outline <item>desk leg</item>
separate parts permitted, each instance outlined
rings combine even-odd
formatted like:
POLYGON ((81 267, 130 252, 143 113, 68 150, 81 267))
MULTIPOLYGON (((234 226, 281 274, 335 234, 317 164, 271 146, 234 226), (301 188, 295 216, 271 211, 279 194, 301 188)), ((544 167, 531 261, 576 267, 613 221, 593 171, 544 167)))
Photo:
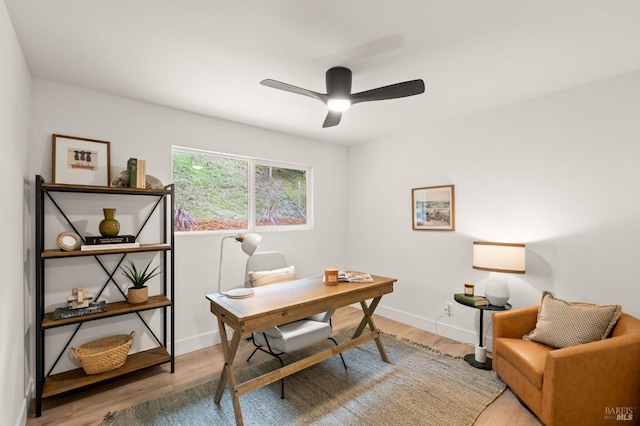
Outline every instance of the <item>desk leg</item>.
POLYGON ((233 370, 233 363, 239 344, 241 337, 241 332, 234 330, 231 344, 228 343, 226 329, 224 323, 218 318, 218 323, 221 340, 221 344, 225 361, 225 365, 221 373, 215 395, 214 400, 216 404, 220 403, 226 382, 228 381, 230 394, 232 400, 236 422, 238 426, 244 425, 239 401, 239 397, 236 392, 236 382, 233 370))
MULTIPOLYGON (((367 324, 372 332, 379 332, 376 328, 372 318, 372 316, 380 301, 382 296, 374 298, 370 306, 367 305, 366 301, 362 301, 360 302, 362 309, 364 313, 364 316, 354 334, 352 338, 356 338, 360 336, 364 330, 367 324)), ((392 363, 389 358, 383 345, 380 335, 375 337, 375 341, 381 356, 384 361, 388 363, 392 363)))

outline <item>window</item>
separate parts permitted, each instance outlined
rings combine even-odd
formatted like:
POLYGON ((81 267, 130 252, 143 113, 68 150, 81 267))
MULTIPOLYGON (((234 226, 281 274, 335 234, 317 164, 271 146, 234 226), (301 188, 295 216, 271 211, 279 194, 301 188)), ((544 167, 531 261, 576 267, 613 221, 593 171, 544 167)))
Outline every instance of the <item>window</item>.
POLYGON ((175 231, 186 232, 229 230, 261 230, 310 229, 312 225, 311 217, 310 188, 311 167, 176 147, 172 148, 172 168, 176 210, 175 231))

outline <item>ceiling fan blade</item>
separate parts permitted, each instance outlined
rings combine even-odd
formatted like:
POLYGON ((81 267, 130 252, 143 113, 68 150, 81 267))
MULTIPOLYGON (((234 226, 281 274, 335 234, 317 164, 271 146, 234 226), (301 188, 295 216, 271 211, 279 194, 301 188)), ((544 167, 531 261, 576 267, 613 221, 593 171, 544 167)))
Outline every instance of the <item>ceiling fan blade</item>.
POLYGON ((375 101, 400 98, 424 93, 425 87, 423 80, 419 79, 395 84, 361 92, 351 95, 351 103, 354 104, 361 102, 375 101))
POLYGON ((318 100, 324 103, 326 103, 328 99, 327 95, 316 92, 295 86, 285 83, 270 79, 265 79, 260 82, 262 85, 273 88, 285 91, 310 97, 318 100))
POLYGON ((332 127, 338 125, 340 122, 342 113, 340 112, 333 111, 329 111, 325 120, 323 124, 323 128, 332 127))

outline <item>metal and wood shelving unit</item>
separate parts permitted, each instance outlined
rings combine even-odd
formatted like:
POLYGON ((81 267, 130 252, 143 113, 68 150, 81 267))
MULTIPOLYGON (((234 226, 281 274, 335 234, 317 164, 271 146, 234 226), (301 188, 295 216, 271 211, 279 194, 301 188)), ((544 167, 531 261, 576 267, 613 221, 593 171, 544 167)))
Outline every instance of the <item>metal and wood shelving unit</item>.
POLYGON ((171 374, 175 370, 174 340, 174 211, 173 183, 161 189, 145 189, 53 184, 47 184, 41 176, 37 175, 35 180, 36 190, 36 301, 36 399, 35 409, 37 418, 42 414, 42 399, 107 380, 149 367, 170 363, 171 374), (95 197, 104 194, 123 196, 150 196, 154 205, 136 234, 136 239, 154 214, 159 214, 163 225, 159 244, 142 244, 137 248, 114 249, 94 251, 66 251, 55 249, 45 249, 45 206, 51 204, 56 212, 75 233, 81 235, 54 198, 55 193, 78 193, 80 197, 95 197), (55 374, 51 373, 77 333, 84 323, 124 315, 136 315, 156 341, 157 347, 129 355, 122 367, 99 374, 87 375, 81 368, 55 374), (103 312, 70 318, 54 320, 52 312, 45 312, 45 283, 46 261, 50 259, 79 258, 77 257, 92 257, 102 268, 109 277, 96 294, 96 301, 110 283, 117 288, 125 300, 107 303, 107 310, 103 312), (139 304, 129 304, 126 300, 126 294, 114 281, 113 276, 129 253, 160 252, 162 275, 162 294, 150 296, 147 302, 139 304), (45 371, 45 338, 47 330, 65 326, 76 326, 48 372, 45 371), (155 332, 139 313, 150 310, 160 310, 162 314, 161 336, 157 336, 155 332), (107 255, 119 256, 116 267, 109 270, 99 257, 107 255))

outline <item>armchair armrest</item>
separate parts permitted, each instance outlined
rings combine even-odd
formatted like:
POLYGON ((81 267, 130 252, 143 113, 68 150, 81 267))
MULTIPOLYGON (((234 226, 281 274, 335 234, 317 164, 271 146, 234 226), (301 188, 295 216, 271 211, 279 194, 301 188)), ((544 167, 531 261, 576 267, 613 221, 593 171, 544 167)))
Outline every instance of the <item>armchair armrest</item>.
POLYGON ((533 306, 507 311, 501 311, 493 312, 492 318, 493 340, 499 337, 516 338, 520 339, 534 329, 537 321, 538 306, 533 306))
POLYGON ((563 418, 568 421, 577 418, 604 419, 605 407, 625 407, 636 406, 640 398, 640 335, 636 332, 622 335, 590 343, 552 351, 547 356, 544 372, 542 411, 542 419, 556 419, 563 418))

